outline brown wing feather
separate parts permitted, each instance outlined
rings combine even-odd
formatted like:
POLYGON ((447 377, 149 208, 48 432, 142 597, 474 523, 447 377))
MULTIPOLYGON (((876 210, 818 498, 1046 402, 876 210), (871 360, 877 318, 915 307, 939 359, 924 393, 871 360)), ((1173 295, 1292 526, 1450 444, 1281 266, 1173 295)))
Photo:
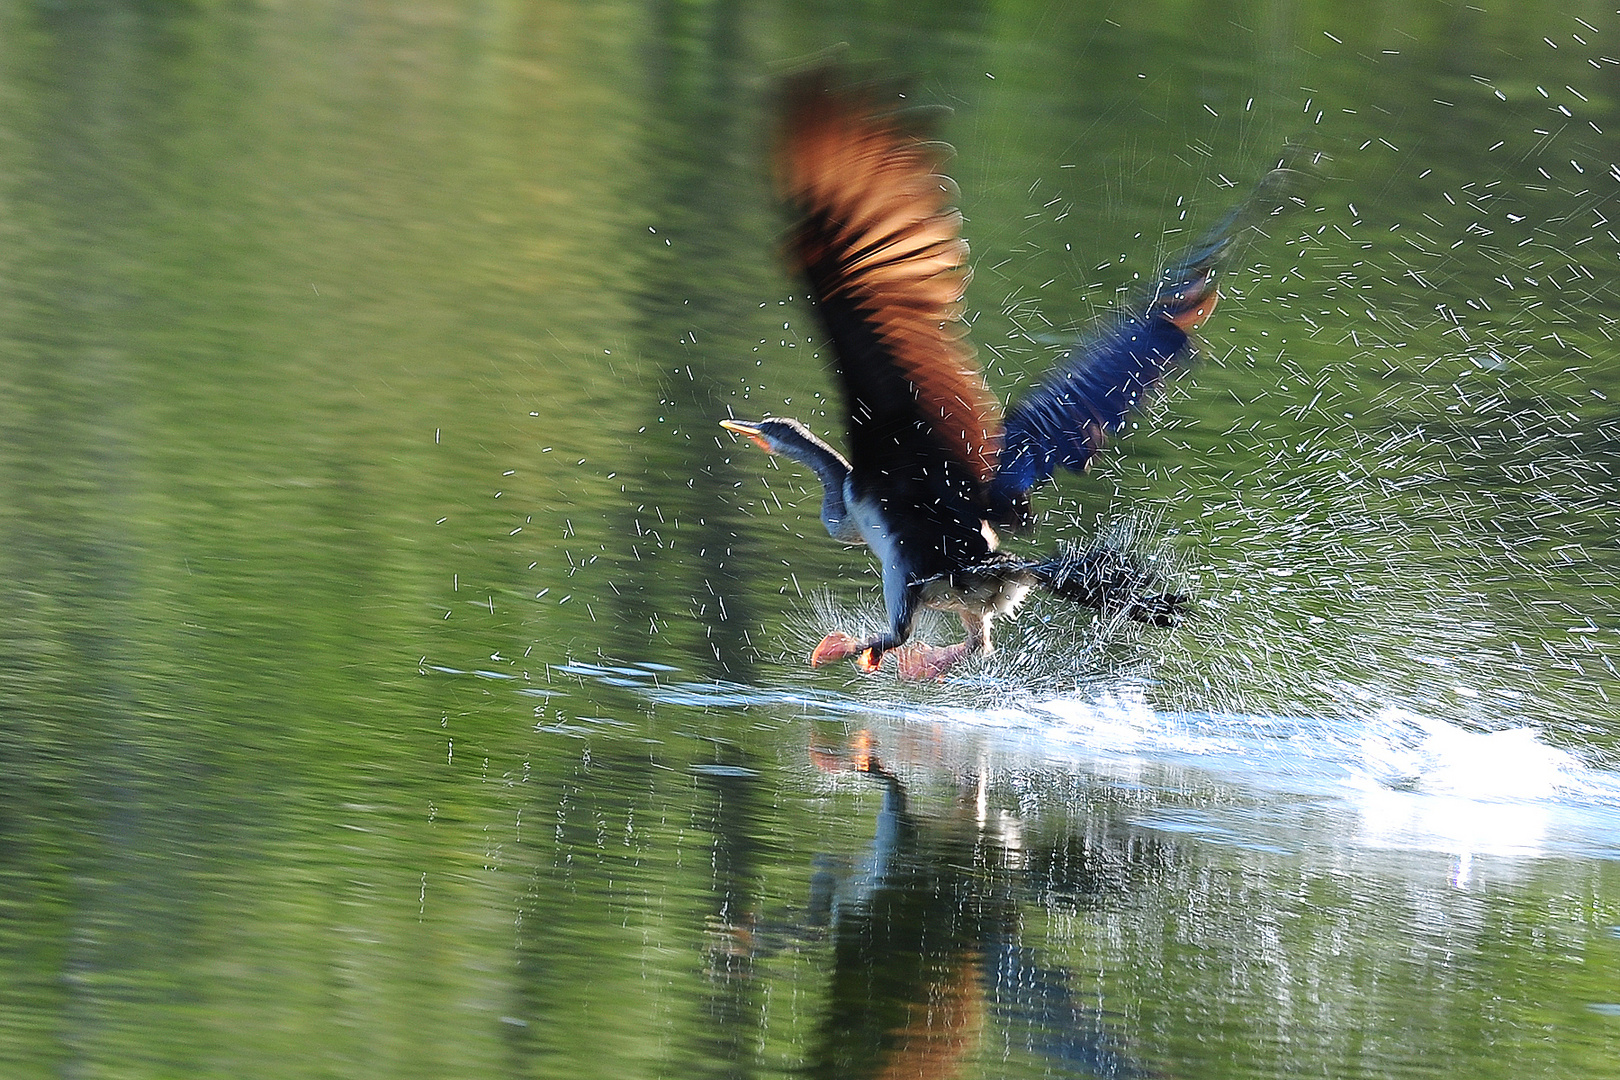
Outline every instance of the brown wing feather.
MULTIPOLYGON (((944 449, 968 466, 981 484, 989 482, 1003 431, 1000 407, 983 380, 961 318, 961 300, 970 275, 954 184, 938 171, 951 151, 908 130, 901 115, 876 105, 869 90, 838 84, 826 69, 799 76, 789 87, 787 114, 776 163, 780 194, 802 217, 790 243, 791 253, 810 279, 834 339, 848 385, 872 387, 871 398, 884 398, 880 386, 888 373, 874 369, 889 364, 911 387, 915 414, 928 424, 944 449), (881 348, 857 347, 875 338, 881 348)), ((859 424, 873 404, 851 401, 852 424, 859 424)), ((887 399, 877 407, 901 408, 887 399)))

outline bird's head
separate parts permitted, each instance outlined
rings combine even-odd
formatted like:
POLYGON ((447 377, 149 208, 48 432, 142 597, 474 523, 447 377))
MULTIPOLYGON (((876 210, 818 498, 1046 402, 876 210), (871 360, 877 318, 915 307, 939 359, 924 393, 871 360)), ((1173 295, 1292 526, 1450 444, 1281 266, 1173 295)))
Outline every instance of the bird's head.
POLYGON ((822 520, 830 535, 841 542, 857 544, 865 541, 854 518, 847 515, 844 490, 852 469, 846 459, 797 420, 768 417, 756 422, 731 419, 720 421, 721 426, 732 433, 743 436, 768 453, 785 455, 812 470, 823 485, 822 520))
POLYGON ((814 465, 832 458, 847 472, 848 465, 840 455, 796 419, 768 417, 756 422, 731 419, 720 421, 720 427, 747 438, 767 453, 782 454, 806 464, 814 465))
POLYGON ((753 422, 730 419, 720 421, 720 426, 733 433, 747 438, 767 453, 778 453, 777 441, 768 433, 770 429, 767 425, 774 425, 782 422, 771 418, 758 422, 753 422))

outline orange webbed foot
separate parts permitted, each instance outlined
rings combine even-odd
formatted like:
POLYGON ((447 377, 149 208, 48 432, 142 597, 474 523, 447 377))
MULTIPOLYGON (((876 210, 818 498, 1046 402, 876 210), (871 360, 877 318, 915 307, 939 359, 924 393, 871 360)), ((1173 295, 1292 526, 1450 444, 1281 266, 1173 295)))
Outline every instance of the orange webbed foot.
POLYGON ((816 647, 811 654, 809 663, 813 667, 819 667, 855 655, 860 649, 859 643, 845 634, 836 631, 827 635, 816 647))
POLYGON ((943 680, 945 673, 969 654, 969 648, 967 642, 945 647, 936 647, 920 643, 913 643, 896 650, 900 678, 911 681, 943 680))
POLYGON ((860 671, 865 674, 874 674, 880 670, 882 659, 882 654, 875 654, 875 650, 869 647, 860 651, 855 658, 855 664, 860 671))

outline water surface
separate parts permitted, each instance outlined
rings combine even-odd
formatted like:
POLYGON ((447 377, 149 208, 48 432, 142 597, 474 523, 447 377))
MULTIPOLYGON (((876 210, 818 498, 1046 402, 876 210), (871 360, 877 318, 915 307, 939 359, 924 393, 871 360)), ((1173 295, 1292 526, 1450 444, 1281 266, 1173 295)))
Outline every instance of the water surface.
POLYGON ((0 1070, 22 1076, 711 1076, 1608 1077, 1620 1074, 1620 748, 1616 523, 1620 376, 1614 357, 1620 23, 1596 4, 1418 7, 975 4, 91 4, 14 4, 0 11, 0 1070), (943 105, 974 256, 972 331, 993 388, 1009 395, 1226 207, 1292 137, 1332 155, 1307 208, 1243 250, 1199 363, 1093 473, 1047 492, 1042 542, 1128 528, 1178 561, 1198 616, 1171 633, 1125 629, 1037 601, 986 663, 941 688, 802 667, 810 642, 879 608, 867 558, 820 537, 813 478, 731 442, 716 420, 784 411, 833 432, 838 418, 800 286, 782 272, 765 166, 774 65, 835 43, 915 75, 918 98, 943 105))

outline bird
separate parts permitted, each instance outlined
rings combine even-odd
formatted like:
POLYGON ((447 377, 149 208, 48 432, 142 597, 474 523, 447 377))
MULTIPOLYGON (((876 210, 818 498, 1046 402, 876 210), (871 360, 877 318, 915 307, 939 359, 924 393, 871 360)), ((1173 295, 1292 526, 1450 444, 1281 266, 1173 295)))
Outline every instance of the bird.
POLYGON ((1151 291, 1060 357, 1042 381, 1004 411, 986 383, 967 338, 962 303, 971 276, 956 185, 941 171, 953 150, 932 138, 932 112, 911 107, 888 83, 858 79, 837 64, 824 64, 785 78, 773 165, 777 194, 792 216, 783 247, 792 268, 807 284, 842 392, 848 438, 848 457, 794 418, 723 419, 721 428, 808 467, 822 484, 821 521, 834 541, 869 547, 879 562, 887 627, 868 637, 830 631, 810 653, 812 667, 850 659, 861 672, 875 673, 891 651, 904 680, 942 679, 959 662, 993 652, 992 623, 1014 615, 1035 587, 1095 608, 1121 609, 1133 620, 1160 627, 1176 624, 1188 603, 1179 593, 1151 593, 1159 575, 1140 557, 1104 546, 1063 544, 1048 557, 1027 557, 1001 551, 1001 538, 1033 525, 1030 492, 1061 469, 1084 472, 1106 442, 1193 351, 1193 335, 1219 303, 1218 272, 1265 184, 1156 279, 1151 291), (923 608, 957 613, 965 640, 942 648, 909 639, 923 608))

